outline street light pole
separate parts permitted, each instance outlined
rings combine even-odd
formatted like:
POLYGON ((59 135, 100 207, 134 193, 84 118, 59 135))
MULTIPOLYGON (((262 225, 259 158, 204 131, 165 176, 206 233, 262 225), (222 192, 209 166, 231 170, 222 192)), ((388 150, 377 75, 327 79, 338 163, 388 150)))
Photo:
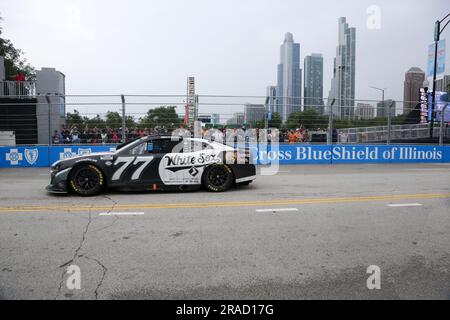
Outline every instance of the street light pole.
POLYGON ((445 112, 449 105, 448 104, 444 106, 441 111, 440 131, 439 144, 441 146, 443 146, 444 138, 445 120, 445 112))
MULTIPOLYGON (((388 127, 388 131, 387 144, 390 144, 391 136, 391 105, 387 105, 387 109, 388 127)), ((386 92, 387 88, 380 88, 372 86, 369 87, 371 88, 382 92, 382 104, 385 109, 385 90, 386 92)), ((378 114, 377 115, 378 117, 378 114)))
POLYGON ((443 23, 446 19, 450 17, 450 13, 449 13, 441 20, 436 21, 435 24, 435 31, 434 35, 435 47, 434 59, 433 80, 432 101, 430 113, 431 113, 430 126, 430 139, 433 139, 434 127, 435 104, 436 102, 436 89, 437 69, 437 65, 438 45, 440 40, 440 36, 447 26, 449 24, 450 20, 445 24, 443 28, 441 28, 441 23, 443 23))

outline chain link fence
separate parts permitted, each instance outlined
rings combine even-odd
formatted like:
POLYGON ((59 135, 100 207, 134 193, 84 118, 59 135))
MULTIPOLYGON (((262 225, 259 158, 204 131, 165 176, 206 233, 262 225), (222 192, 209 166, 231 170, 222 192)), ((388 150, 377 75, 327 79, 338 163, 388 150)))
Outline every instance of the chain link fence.
MULTIPOLYGON (((343 144, 421 143, 436 144, 449 143, 450 134, 449 123, 436 119, 432 131, 430 124, 423 120, 423 111, 420 102, 358 100, 342 102, 308 98, 280 99, 265 96, 197 95, 198 120, 202 123, 204 134, 211 128, 219 129, 280 128, 280 143, 343 144), (282 121, 284 109, 292 112, 286 121, 282 121)), ((172 130, 182 127, 189 127, 185 120, 186 95, 59 95, 38 96, 31 89, 20 96, 0 96, 0 131, 5 135, 15 134, 17 144, 103 144, 116 143, 149 134, 169 134, 172 130)), ((449 115, 450 109, 438 115, 449 115)), ((450 117, 441 118, 448 121, 450 117)))

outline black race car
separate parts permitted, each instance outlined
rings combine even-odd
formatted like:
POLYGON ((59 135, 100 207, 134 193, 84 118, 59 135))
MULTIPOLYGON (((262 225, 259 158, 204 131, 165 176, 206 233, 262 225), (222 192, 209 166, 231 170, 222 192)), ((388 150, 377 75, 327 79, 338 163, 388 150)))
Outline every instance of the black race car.
POLYGON ((89 154, 55 162, 51 168, 51 184, 45 189, 53 193, 67 193, 71 191, 83 196, 90 196, 100 193, 105 187, 131 190, 178 190, 197 189, 203 187, 210 191, 219 192, 225 191, 234 185, 246 185, 252 182, 256 176, 256 169, 249 150, 240 150, 218 143, 196 138, 148 136, 120 145, 115 152, 89 154))

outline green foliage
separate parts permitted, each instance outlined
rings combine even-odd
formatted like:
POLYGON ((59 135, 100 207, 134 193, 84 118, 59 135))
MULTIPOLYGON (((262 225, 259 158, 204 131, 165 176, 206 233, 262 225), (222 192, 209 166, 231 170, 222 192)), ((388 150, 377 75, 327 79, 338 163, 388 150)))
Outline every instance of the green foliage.
POLYGON ((80 116, 79 112, 76 110, 74 110, 74 113, 67 113, 66 116, 66 125, 70 128, 74 126, 75 126, 78 128, 84 128, 85 126, 85 122, 87 118, 85 116, 84 118, 80 116))
MULTIPOLYGON (((279 113, 276 112, 272 114, 272 119, 268 121, 268 128, 280 128, 282 123, 281 117, 279 113)), ((265 128, 265 120, 263 119, 261 120, 251 124, 252 129, 253 128, 257 128, 261 129, 265 128)))
MULTIPOLYGON (((339 129, 364 127, 387 126, 388 120, 386 117, 377 117, 372 119, 352 120, 334 120, 333 124, 334 128, 339 129)), ((404 115, 399 115, 401 116, 392 117, 391 122, 392 125, 399 125, 406 124, 408 116, 404 115)))
MULTIPOLYGON (((175 107, 161 107, 154 109, 150 109, 145 117, 137 121, 131 116, 125 116, 126 128, 153 128, 157 127, 178 128, 182 123, 175 110, 175 107)), ((66 123, 69 128, 75 126, 80 130, 96 128, 102 129, 107 128, 111 128, 116 129, 122 127, 122 116, 117 112, 108 111, 104 120, 99 114, 92 118, 82 117, 78 111, 74 109, 74 113, 66 113, 66 123)))
MULTIPOLYGON (((111 128, 117 128, 122 127, 122 117, 118 112, 114 112, 108 111, 106 115, 106 119, 105 123, 106 127, 111 128)), ((137 124, 132 116, 125 116, 125 123, 127 128, 135 127, 138 125, 137 124)))
POLYGON ((150 109, 145 117, 141 119, 140 124, 141 127, 153 128, 156 127, 177 128, 182 124, 182 120, 181 120, 176 112, 176 106, 162 106, 154 109, 150 109))
MULTIPOLYGON (((23 74, 26 78, 26 79, 31 81, 35 80, 35 70, 27 61, 23 56, 23 51, 19 49, 16 49, 11 41, 2 37, 2 29, 0 26, 0 56, 3 56, 5 61, 5 74, 6 80, 14 80, 14 78, 19 72, 23 74)), ((0 23, 3 19, 0 15, 0 23)))
POLYGON ((285 127, 288 129, 293 129, 302 127, 309 130, 314 130, 320 128, 324 128, 328 127, 328 116, 324 116, 319 114, 316 110, 312 109, 308 109, 302 112, 295 112, 291 114, 286 122, 285 127))

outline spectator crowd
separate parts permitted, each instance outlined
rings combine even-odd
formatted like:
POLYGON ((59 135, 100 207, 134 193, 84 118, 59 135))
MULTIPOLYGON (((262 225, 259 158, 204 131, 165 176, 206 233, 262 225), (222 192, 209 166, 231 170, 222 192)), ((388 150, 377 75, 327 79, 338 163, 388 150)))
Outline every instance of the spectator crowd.
MULTIPOLYGON (((53 144, 116 144, 122 142, 122 128, 108 128, 104 129, 96 128, 87 128, 80 130, 75 124, 71 127, 64 127, 59 131, 55 131, 52 137, 53 144)), ((299 128, 295 130, 279 129, 278 143, 311 143, 311 135, 307 129, 299 128)), ((164 128, 125 128, 126 141, 149 135, 171 135, 174 129, 168 129, 164 128)), ((202 136, 210 140, 217 140, 222 139, 226 141, 227 127, 220 129, 215 129, 216 134, 211 134, 208 129, 202 128, 202 136), (218 132, 222 133, 222 135, 216 133, 218 132)), ((246 136, 247 128, 236 129, 231 129, 232 134, 243 134, 245 139, 249 138, 246 136)), ((269 131, 267 138, 270 143, 273 140, 272 133, 269 131)), ((257 136, 259 136, 259 129, 256 129, 257 136)), ((181 128, 179 129, 186 130, 181 128)))

